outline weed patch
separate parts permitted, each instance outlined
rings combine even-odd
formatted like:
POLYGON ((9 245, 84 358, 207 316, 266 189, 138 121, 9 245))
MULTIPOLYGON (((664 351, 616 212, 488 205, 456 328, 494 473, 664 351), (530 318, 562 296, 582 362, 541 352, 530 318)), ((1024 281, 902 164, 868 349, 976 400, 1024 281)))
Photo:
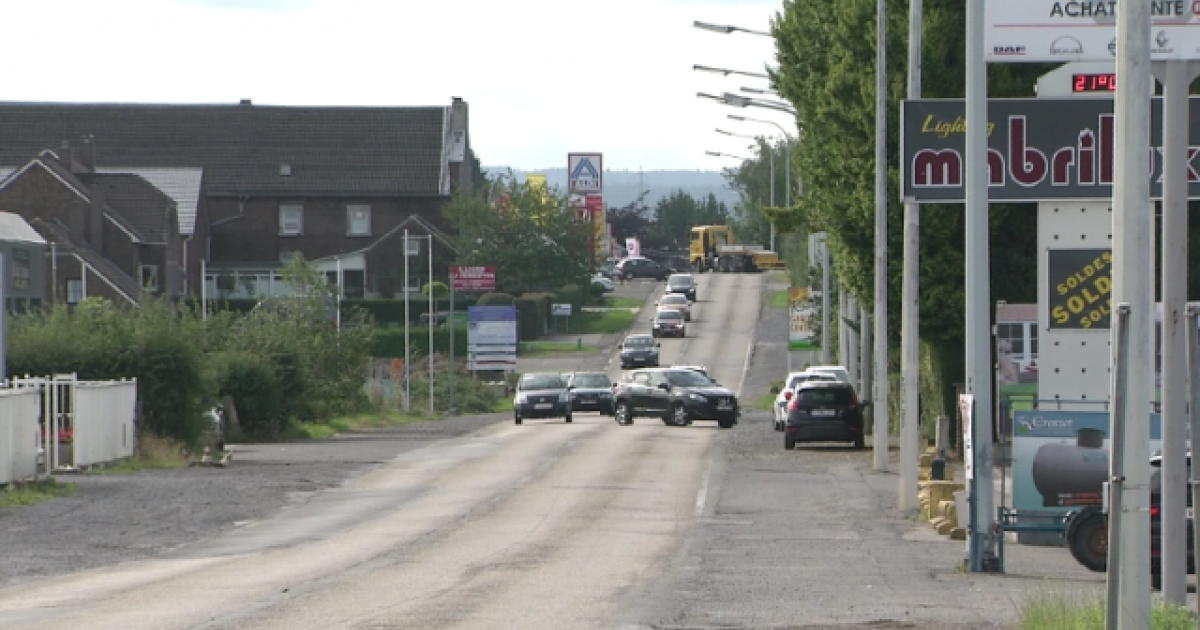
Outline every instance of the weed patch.
POLYGON ((73 495, 78 491, 74 483, 61 483, 51 477, 31 482, 10 484, 0 491, 0 508, 12 508, 29 506, 48 501, 54 498, 73 495))

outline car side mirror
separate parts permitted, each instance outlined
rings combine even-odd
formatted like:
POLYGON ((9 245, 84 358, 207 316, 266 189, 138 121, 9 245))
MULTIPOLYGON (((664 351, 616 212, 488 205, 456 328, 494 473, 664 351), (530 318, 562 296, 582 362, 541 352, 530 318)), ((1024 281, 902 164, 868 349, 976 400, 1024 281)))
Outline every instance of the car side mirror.
POLYGON ((777 386, 772 386, 770 389, 770 393, 773 394, 778 395, 781 391, 779 387, 777 386))
POLYGON ((661 383, 658 387, 663 390, 665 391, 669 391, 671 386, 667 383, 661 383))

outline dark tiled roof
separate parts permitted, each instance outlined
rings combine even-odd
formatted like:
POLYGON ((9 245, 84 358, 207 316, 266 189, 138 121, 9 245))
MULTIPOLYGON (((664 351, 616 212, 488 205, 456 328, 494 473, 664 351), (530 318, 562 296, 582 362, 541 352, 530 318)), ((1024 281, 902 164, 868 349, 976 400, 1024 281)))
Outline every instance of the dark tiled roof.
POLYGON ((75 175, 93 191, 102 187, 105 203, 122 225, 128 228, 141 240, 148 243, 165 243, 170 215, 168 210, 174 203, 171 198, 138 175, 125 173, 113 174, 100 174, 84 173, 75 175))
POLYGON ((86 134, 95 137, 97 166, 203 167, 209 194, 418 196, 439 195, 443 160, 444 107, 289 107, 246 105, 173 105, 36 103, 0 102, 0 165, 17 167, 47 148, 58 148, 65 139, 77 146, 86 134), (280 165, 290 164, 291 176, 280 176, 280 165))
POLYGON ((29 223, 44 236, 48 237, 58 243, 60 248, 72 251, 91 267, 93 272, 102 277, 104 281, 133 303, 137 303, 142 293, 138 283, 113 263, 85 245, 73 242, 67 229, 54 223, 35 218, 29 223))

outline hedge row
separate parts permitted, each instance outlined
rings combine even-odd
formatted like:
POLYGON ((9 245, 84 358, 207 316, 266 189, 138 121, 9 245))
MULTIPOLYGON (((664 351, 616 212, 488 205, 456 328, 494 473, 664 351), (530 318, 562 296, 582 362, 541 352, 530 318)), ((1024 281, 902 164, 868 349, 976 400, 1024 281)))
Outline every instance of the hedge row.
MULTIPOLYGON (((371 299, 347 298, 342 301, 343 316, 348 316, 360 308, 368 318, 378 324, 403 323, 405 308, 404 299, 371 299)), ((261 300, 255 299, 230 299, 214 300, 210 302, 210 309, 224 310, 239 314, 249 313, 261 300)), ((413 295, 409 301, 409 323, 419 323, 421 316, 429 313, 429 304, 428 297, 424 295, 413 295)), ((455 311, 462 311, 477 303, 480 297, 478 294, 465 294, 455 296, 455 311)), ((449 297, 434 299, 434 311, 441 312, 448 311, 450 306, 449 297)))
MULTIPOLYGON (((404 345, 404 329, 376 329, 372 337, 371 356, 378 358, 397 358, 405 356, 404 345)), ((409 351, 419 355, 429 355, 429 327, 409 327, 409 351)), ((434 329, 434 348, 437 353, 449 355, 450 333, 451 327, 441 326, 434 329)), ((466 357, 468 348, 468 331, 466 327, 454 327, 454 353, 456 357, 466 357)))

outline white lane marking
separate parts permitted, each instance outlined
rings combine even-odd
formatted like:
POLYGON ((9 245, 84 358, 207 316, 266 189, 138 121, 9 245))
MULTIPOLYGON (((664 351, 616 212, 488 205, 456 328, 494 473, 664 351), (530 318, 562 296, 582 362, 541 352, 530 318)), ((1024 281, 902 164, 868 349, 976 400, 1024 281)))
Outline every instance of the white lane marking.
POLYGON ((694 516, 699 519, 704 512, 707 496, 709 480, 712 464, 711 458, 709 463, 706 467, 702 476, 701 484, 695 502, 694 516))

